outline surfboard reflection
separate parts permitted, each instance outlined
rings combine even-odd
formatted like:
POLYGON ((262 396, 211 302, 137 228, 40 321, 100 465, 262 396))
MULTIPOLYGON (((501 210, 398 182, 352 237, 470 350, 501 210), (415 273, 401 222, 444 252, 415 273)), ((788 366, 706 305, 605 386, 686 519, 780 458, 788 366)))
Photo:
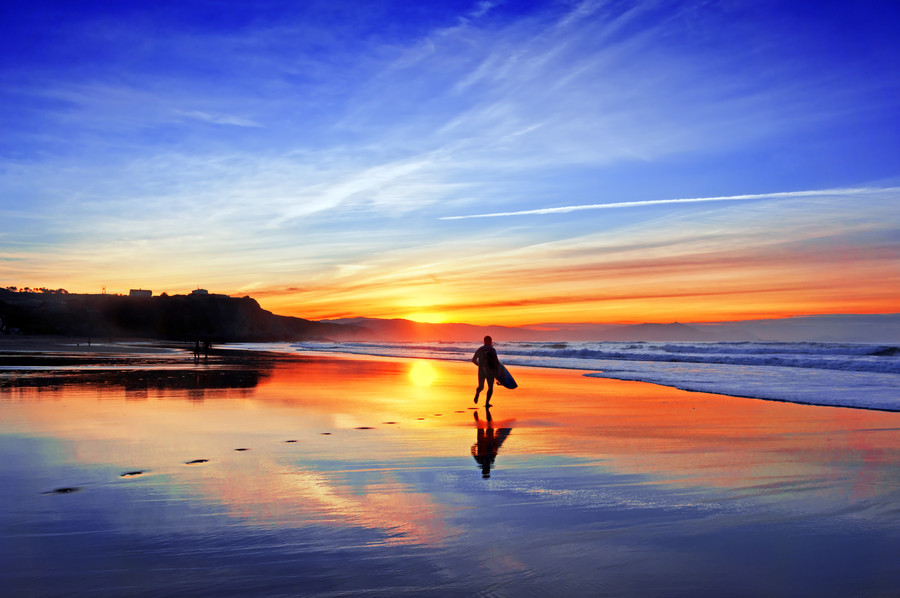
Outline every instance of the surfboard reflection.
POLYGON ((471 453, 475 460, 481 467, 483 479, 490 478, 492 466, 501 446, 512 431, 512 427, 494 428, 490 409, 485 408, 486 421, 481 420, 477 411, 473 412, 477 431, 476 441, 471 448, 471 453))

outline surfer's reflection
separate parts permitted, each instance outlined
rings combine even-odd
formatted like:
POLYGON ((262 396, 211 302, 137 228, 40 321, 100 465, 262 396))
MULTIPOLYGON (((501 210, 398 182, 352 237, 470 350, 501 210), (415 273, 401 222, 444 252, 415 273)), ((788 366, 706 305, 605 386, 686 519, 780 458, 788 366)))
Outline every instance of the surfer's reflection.
POLYGON ((489 478, 492 465, 503 443, 512 431, 512 427, 494 428, 490 409, 486 408, 486 423, 480 419, 477 410, 474 414, 477 430, 476 443, 472 445, 471 452, 476 462, 481 466, 483 479, 489 478))

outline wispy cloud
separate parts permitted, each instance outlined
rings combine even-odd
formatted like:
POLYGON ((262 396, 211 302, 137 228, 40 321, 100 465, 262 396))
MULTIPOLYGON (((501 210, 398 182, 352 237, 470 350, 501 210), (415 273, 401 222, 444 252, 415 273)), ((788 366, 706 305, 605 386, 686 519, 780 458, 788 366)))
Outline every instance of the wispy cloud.
POLYGON ((198 120, 215 124, 226 125, 230 125, 244 127, 262 127, 263 125, 254 121, 236 116, 224 114, 215 114, 199 111, 176 111, 177 114, 198 120))
POLYGON ((585 210, 633 208, 659 205, 674 204, 771 199, 786 199, 806 197, 829 196, 855 196, 894 191, 900 190, 900 188, 865 188, 847 188, 769 193, 711 197, 666 199, 565 206, 514 211, 439 217, 440 220, 452 220, 532 215, 562 214, 585 210))
MULTIPOLYGON (((892 135, 899 95, 893 62, 866 50, 876 43, 892 50, 898 42, 866 38, 854 51, 868 59, 861 70, 848 50, 839 57, 808 51, 823 39, 840 48, 843 28, 823 32, 787 13, 771 20, 763 9, 675 1, 523 3, 472 0, 462 9, 411 10, 405 2, 356 6, 307 3, 288 14, 262 1, 238 7, 229 27, 185 9, 147 8, 138 22, 123 13, 80 11, 77 26, 58 23, 39 40, 0 69, 0 236, 3 259, 14 259, 21 283, 63 287, 73 280, 129 280, 137 270, 158 288, 202 285, 220 289, 274 289, 302 309, 394 313, 409 302, 489 306, 494 295, 533 308, 570 295, 603 302, 596 278, 617 298, 651 296, 667 282, 700 294, 722 268, 749 275, 766 268, 780 281, 772 244, 819 264, 795 245, 823 237, 871 258, 880 249, 847 235, 896 228, 896 155, 892 135)), ((791 270, 809 288, 817 288, 815 275, 791 270)))

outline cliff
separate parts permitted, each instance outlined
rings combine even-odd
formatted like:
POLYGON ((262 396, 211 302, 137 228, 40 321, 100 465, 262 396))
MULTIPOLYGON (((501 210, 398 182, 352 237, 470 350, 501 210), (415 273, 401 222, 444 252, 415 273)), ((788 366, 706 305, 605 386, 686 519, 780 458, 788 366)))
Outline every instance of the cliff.
POLYGON ((11 292, 0 288, 0 332, 17 332, 23 334, 98 337, 137 337, 173 340, 190 340, 201 339, 219 342, 254 342, 308 340, 355 337, 364 332, 356 326, 314 322, 300 318, 276 315, 263 309, 250 297, 237 298, 221 295, 182 295, 146 297, 11 292))

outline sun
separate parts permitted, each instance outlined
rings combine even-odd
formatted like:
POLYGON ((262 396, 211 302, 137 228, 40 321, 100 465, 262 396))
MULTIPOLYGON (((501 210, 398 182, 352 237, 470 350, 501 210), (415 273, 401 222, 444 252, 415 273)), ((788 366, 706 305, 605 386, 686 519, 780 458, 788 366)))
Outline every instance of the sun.
POLYGON ((414 312, 403 316, 404 319, 424 323, 431 323, 436 324, 445 322, 447 318, 446 314, 434 312, 414 312))

